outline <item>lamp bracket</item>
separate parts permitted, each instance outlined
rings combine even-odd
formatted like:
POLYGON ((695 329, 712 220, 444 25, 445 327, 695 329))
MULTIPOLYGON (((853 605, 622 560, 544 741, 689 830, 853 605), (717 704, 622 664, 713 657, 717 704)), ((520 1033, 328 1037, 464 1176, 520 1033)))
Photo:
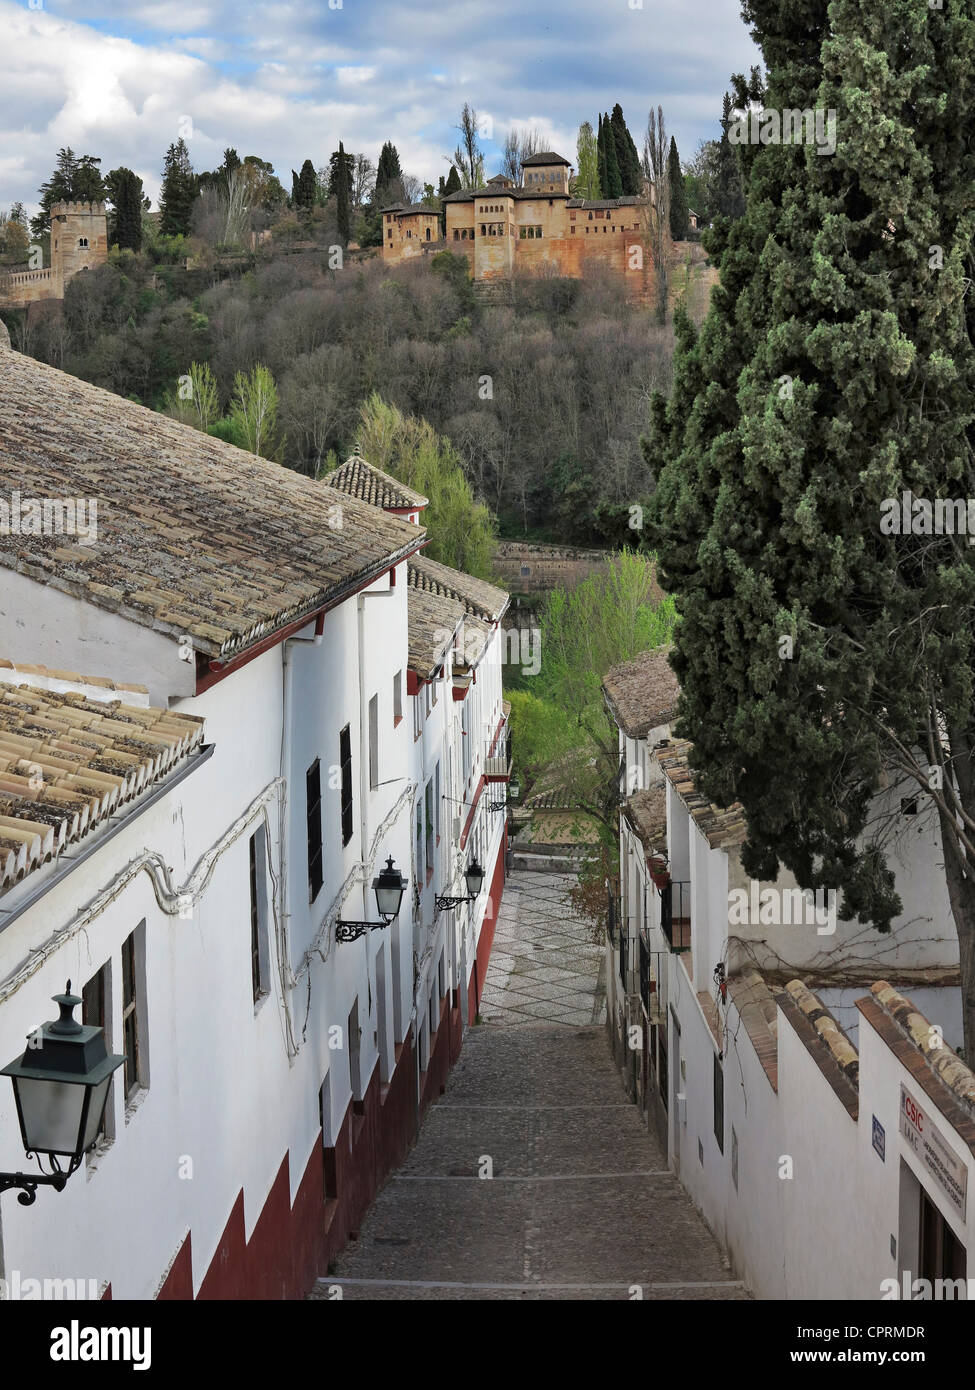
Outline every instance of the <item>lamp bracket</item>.
POLYGON ((70 1177, 80 1165, 81 1157, 73 1156, 66 1170, 57 1169, 49 1174, 42 1172, 36 1174, 30 1173, 8 1173, 0 1172, 0 1192, 12 1189, 20 1189, 17 1202, 27 1207, 35 1202, 37 1187, 42 1186, 51 1186, 58 1192, 62 1191, 70 1177))
POLYGON ((447 910, 475 901, 476 895, 467 895, 463 896, 438 896, 436 899, 436 909, 438 913, 447 910))
POLYGON ((391 924, 383 921, 377 922, 347 922, 339 920, 336 924, 336 941, 341 942, 352 942, 372 931, 378 929, 383 929, 391 924))

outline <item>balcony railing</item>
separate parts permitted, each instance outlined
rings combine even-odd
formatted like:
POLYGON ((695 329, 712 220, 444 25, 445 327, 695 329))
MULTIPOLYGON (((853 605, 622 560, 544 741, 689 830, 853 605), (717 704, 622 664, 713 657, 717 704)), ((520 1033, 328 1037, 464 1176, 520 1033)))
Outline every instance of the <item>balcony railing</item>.
POLYGON ((485 742, 483 761, 483 772, 486 780, 506 780, 510 775, 512 760, 512 736, 506 720, 495 737, 485 742))
POLYGON ((687 881, 670 880, 661 890, 661 929, 672 951, 680 952, 690 949, 691 941, 691 883, 687 881))

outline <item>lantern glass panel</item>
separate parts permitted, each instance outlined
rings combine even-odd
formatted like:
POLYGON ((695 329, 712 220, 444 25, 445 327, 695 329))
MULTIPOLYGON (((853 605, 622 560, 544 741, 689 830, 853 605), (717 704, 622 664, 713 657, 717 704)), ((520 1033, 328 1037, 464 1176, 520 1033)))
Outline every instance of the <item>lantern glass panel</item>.
POLYGON ((91 1097, 83 1141, 83 1149, 87 1151, 96 1141, 100 1128, 109 1087, 112 1079, 111 1074, 101 1082, 91 1089, 91 1097))
POLYGON ((15 1079, 23 1122, 25 1144, 28 1151, 72 1156, 77 1150, 83 1107, 88 1088, 83 1085, 22 1076, 15 1079))

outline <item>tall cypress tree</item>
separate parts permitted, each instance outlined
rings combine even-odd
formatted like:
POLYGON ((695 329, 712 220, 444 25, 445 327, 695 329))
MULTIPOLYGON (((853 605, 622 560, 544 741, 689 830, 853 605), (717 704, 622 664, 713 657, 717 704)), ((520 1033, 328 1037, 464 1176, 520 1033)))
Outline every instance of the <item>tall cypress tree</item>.
POLYGON ((604 198, 608 197, 608 176, 606 142, 606 130, 603 115, 600 114, 598 120, 597 150, 599 185, 599 197, 604 198))
POLYGON ((375 207, 381 208, 388 198, 390 186, 402 178, 402 172, 397 149, 391 142, 387 141, 383 145, 377 165, 374 198, 375 207))
POLYGON ((769 69, 767 108, 836 110, 835 140, 752 148, 746 214, 727 230, 711 311, 699 336, 682 319, 671 400, 655 400, 646 457, 659 479, 648 530, 681 613, 673 664, 683 687, 680 731, 693 740, 706 794, 725 804, 739 798, 749 818, 744 870, 767 882, 783 863, 804 887, 842 889, 841 913, 884 933, 901 911, 890 849, 911 826, 913 844, 939 827, 942 852, 930 860, 931 897, 948 901, 959 939, 966 1057, 975 1062, 975 660, 975 550, 910 508, 915 533, 897 534, 904 493, 929 501, 973 496, 975 309, 967 292, 975 230, 975 150, 965 137, 975 94, 975 29, 968 4, 931 10, 907 0, 887 0, 881 16, 852 0, 804 0, 801 21, 778 0, 749 0, 744 9, 769 69), (904 822, 901 799, 914 797, 921 820, 904 822))
POLYGON ((622 178, 617 154, 616 141, 610 118, 607 114, 603 120, 603 131, 606 165, 606 180, 604 197, 615 199, 621 197, 623 193, 622 178))
POLYGON ((303 163, 300 172, 297 177, 296 195, 295 199, 298 206, 303 209, 311 209, 314 205, 317 188, 316 172, 311 160, 307 158, 303 163))
POLYGON ((349 171, 348 160, 345 154, 343 144, 340 140, 333 182, 333 188, 336 201, 336 217, 339 234, 345 242, 349 241, 351 232, 349 171))
POLYGON ((114 210, 114 222, 113 243, 124 249, 139 251, 142 245, 142 221, 143 189, 142 180, 130 169, 121 167, 111 171, 106 177, 106 190, 114 210))
POLYGON ((642 170, 637 150, 624 118, 621 106, 618 102, 614 107, 610 119, 610 124, 614 138, 617 161, 619 167, 622 193, 628 196, 635 196, 639 194, 642 181, 642 170))
POLYGON ((684 180, 675 139, 672 135, 668 158, 668 180, 670 188, 670 225, 671 235, 674 240, 683 240, 687 236, 689 221, 688 205, 684 180))
POLYGON ((166 236, 185 235, 189 233, 191 209, 197 193, 197 186, 185 141, 181 136, 177 143, 169 145, 165 159, 160 201, 160 229, 166 236))
POLYGON ((721 122, 722 134, 718 149, 718 164, 714 190, 714 211, 718 216, 736 220, 744 214, 745 205, 742 170, 737 147, 730 142, 729 133, 732 123, 732 101, 730 93, 724 95, 721 122))

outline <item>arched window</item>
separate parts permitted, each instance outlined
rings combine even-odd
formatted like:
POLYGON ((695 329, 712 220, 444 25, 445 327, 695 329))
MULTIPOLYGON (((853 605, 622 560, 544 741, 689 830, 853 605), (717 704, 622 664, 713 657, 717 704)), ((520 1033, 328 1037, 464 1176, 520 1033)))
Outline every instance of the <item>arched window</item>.
POLYGON ((89 243, 88 238, 84 237, 80 237, 78 244, 79 248, 89 248, 89 243))

